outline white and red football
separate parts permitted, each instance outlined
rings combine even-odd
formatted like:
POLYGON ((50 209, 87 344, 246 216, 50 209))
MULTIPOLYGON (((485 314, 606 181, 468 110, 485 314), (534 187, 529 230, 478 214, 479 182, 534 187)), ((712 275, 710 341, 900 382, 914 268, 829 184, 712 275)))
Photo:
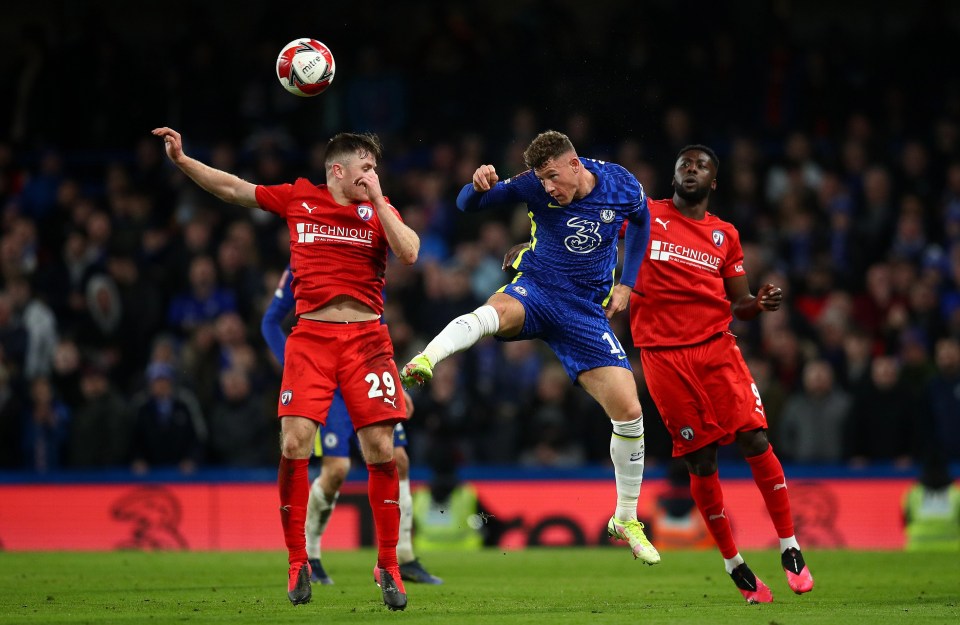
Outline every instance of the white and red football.
POLYGON ((283 47, 277 59, 277 77, 285 89, 295 95, 302 97, 316 96, 326 90, 333 81, 335 74, 335 62, 331 51, 326 45, 316 39, 302 38, 290 42, 283 47))

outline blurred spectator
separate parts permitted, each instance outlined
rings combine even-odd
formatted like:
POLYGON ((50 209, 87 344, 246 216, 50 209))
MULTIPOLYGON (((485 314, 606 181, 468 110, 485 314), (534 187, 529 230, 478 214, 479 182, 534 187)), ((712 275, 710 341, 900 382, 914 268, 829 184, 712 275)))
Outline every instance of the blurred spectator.
POLYGON ((806 135, 800 132, 794 132, 786 139, 784 147, 784 154, 782 162, 770 168, 767 175, 766 188, 766 199, 771 204, 776 204, 788 193, 794 193, 807 194, 820 187, 822 176, 822 170, 813 158, 811 143, 806 135))
POLYGON ((200 323, 211 321, 224 312, 233 312, 237 310, 236 298, 233 291, 220 287, 215 262, 208 256, 198 256, 190 263, 189 274, 189 285, 186 291, 175 296, 171 302, 168 311, 168 323, 179 332, 181 336, 185 336, 200 323))
POLYGON ((585 452, 573 429, 580 420, 575 401, 571 399, 572 383, 561 365, 557 362, 551 362, 542 369, 537 381, 536 394, 530 407, 525 411, 524 424, 526 432, 524 447, 521 451, 519 460, 522 465, 542 467, 572 467, 583 463, 585 452))
POLYGON ((55 396, 55 391, 46 377, 39 376, 34 378, 30 384, 30 401, 26 411, 23 438, 23 446, 24 466, 28 469, 42 474, 59 469, 62 463, 70 426, 70 410, 55 396))
POLYGON ((120 468, 130 461, 131 416, 125 400, 110 382, 107 371, 97 365, 88 365, 82 371, 80 383, 83 399, 74 412, 70 437, 67 446, 67 465, 76 468, 120 468))
POLYGON ((960 340, 950 337, 939 339, 935 346, 935 354, 936 372, 930 382, 927 401, 923 405, 928 405, 932 422, 929 430, 924 432, 926 448, 952 461, 960 461, 960 340))
POLYGON ((209 430, 211 434, 209 442, 210 462, 221 466, 236 467, 255 467, 268 466, 279 461, 279 421, 263 398, 253 394, 248 372, 241 368, 236 367, 223 370, 220 374, 220 390, 222 398, 215 405, 209 417, 209 430))
POLYGON ((14 307, 26 332, 27 342, 23 372, 26 378, 49 375, 52 369, 53 357, 58 335, 57 322, 52 310, 41 300, 35 297, 28 279, 16 278, 8 280, 7 289, 14 307))
POLYGON ((11 298, 5 291, 0 291, 0 347, 2 351, 3 360, 11 375, 18 377, 22 375, 28 346, 28 335, 26 330, 15 316, 14 306, 11 298))
POLYGON ((917 428, 920 422, 916 403, 900 380, 900 366, 896 358, 891 356, 877 356, 872 362, 869 381, 852 392, 852 400, 845 438, 845 455, 854 467, 862 467, 873 462, 894 462, 902 468, 911 463, 916 444, 917 428))
MULTIPOLYGON (((460 441, 463 462, 472 462, 476 456, 476 449, 479 445, 475 423, 479 421, 476 404, 461 389, 461 361, 458 354, 438 364, 434 371, 434 376, 429 386, 412 396, 416 407, 416 416, 408 422, 409 436, 408 451, 413 457, 426 458, 439 446, 447 444, 452 440, 460 441)), ((517 457, 511 447, 511 441, 508 436, 500 445, 506 457, 517 457)), ((490 436, 496 436, 496 432, 490 432, 490 436)))
POLYGON ((154 362, 147 369, 148 392, 134 404, 134 419, 131 444, 132 468, 136 473, 144 473, 153 468, 174 467, 185 473, 193 472, 202 458, 206 431, 196 405, 191 405, 178 391, 175 380, 175 372, 172 366, 163 362, 154 362))
POLYGON ((846 392, 835 387, 833 370, 825 360, 815 360, 805 364, 803 372, 803 389, 791 395, 784 406, 780 421, 778 452, 785 460, 806 463, 836 463, 842 461, 844 438, 851 400, 846 392))
POLYGON ((58 391, 58 395, 67 405, 71 410, 75 410, 83 402, 83 395, 81 389, 81 368, 83 357, 77 344, 71 337, 63 337, 56 345, 53 359, 52 372, 50 378, 51 382, 58 391))

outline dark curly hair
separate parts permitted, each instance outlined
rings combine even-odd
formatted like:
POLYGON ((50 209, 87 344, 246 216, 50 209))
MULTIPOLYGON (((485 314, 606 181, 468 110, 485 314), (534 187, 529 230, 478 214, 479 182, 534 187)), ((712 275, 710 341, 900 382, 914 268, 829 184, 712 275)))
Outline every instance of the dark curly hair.
POLYGON ((558 131, 548 130, 536 136, 523 153, 525 165, 534 170, 543 167, 547 161, 554 159, 567 152, 574 151, 574 146, 566 135, 558 131))

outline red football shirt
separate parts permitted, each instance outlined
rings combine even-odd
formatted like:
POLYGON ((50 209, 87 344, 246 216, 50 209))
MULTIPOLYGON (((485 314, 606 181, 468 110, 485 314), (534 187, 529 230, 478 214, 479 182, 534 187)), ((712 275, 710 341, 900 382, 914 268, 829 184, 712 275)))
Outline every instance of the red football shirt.
POLYGON ((264 209, 286 219, 290 235, 291 268, 294 276, 292 285, 297 315, 318 309, 338 295, 347 295, 365 304, 378 314, 383 312, 383 291, 389 246, 383 228, 371 202, 343 206, 336 202, 326 185, 316 185, 303 178, 298 178, 294 183, 256 187, 256 201, 264 209))
POLYGON ((723 278, 744 275, 743 254, 738 232, 733 225, 708 212, 702 221, 685 218, 670 199, 662 200, 648 200, 650 215, 650 233, 649 254, 643 261, 630 302, 631 333, 637 347, 668 347, 695 344, 728 329, 732 317, 731 304, 726 297, 723 278))

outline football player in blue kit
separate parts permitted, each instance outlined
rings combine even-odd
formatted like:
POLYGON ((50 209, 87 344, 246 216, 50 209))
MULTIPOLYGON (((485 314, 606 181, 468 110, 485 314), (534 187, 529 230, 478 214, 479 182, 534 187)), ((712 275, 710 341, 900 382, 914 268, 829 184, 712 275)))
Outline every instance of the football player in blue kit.
MULTIPOLYGON (((321 473, 313 481, 310 488, 305 529, 308 560, 312 570, 311 581, 323 584, 333 584, 333 580, 325 571, 321 563, 321 538, 332 514, 342 485, 351 467, 350 446, 359 444, 342 396, 338 388, 335 392, 328 414, 326 424, 318 429, 314 445, 314 457, 321 457, 321 473)), ((399 479, 401 520, 397 554, 402 580, 431 584, 442 584, 442 579, 430 574, 414 555, 412 543, 413 503, 409 478, 409 458, 406 452, 407 439, 403 424, 397 422, 394 433, 394 451, 399 479)), ((289 265, 282 275, 274 296, 261 321, 261 331, 270 349, 280 364, 284 365, 284 352, 287 336, 282 324, 295 306, 291 285, 292 275, 289 265)), ((409 417, 413 410, 413 404, 408 395, 406 402, 409 417)))
POLYGON ((531 223, 530 245, 512 263, 518 275, 489 298, 486 304, 451 321, 401 372, 401 381, 407 387, 431 380, 435 365, 452 354, 470 347, 482 338, 493 335, 502 340, 542 339, 552 348, 572 380, 584 388, 602 407, 613 424, 610 452, 615 471, 617 498, 615 510, 607 525, 609 535, 629 542, 633 555, 649 565, 659 563, 660 555, 646 537, 636 513, 644 466, 643 414, 627 355, 610 326, 609 318, 626 308, 649 238, 649 214, 642 186, 627 170, 616 164, 578 156, 568 136, 556 131, 546 131, 537 136, 523 152, 527 171, 501 182, 493 165, 481 165, 456 199, 459 210, 469 212, 526 203, 531 223), (636 225, 625 240, 624 267, 620 284, 614 285, 620 227, 625 219, 636 225))

